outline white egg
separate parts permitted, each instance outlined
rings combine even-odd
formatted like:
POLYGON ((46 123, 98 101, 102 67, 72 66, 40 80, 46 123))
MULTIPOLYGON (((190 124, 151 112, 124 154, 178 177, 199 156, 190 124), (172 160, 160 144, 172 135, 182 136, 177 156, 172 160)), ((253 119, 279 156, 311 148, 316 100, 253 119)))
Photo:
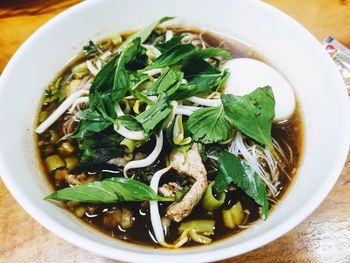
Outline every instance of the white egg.
POLYGON ((230 72, 230 75, 227 81, 224 93, 242 96, 254 91, 257 87, 271 86, 274 94, 276 104, 275 109, 275 121, 280 121, 288 119, 293 114, 296 105, 295 96, 292 87, 284 77, 269 65, 257 60, 249 58, 238 58, 229 61, 224 64, 223 68, 227 68, 230 72))

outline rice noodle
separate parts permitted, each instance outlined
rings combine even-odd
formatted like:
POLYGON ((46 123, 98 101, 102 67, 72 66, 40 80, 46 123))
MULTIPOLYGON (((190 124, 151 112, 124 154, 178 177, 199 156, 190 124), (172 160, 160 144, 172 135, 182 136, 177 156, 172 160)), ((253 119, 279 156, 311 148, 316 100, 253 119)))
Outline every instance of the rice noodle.
POLYGON ((236 136, 230 146, 229 151, 236 155, 242 156, 244 161, 258 174, 260 178, 264 181, 268 188, 268 196, 276 197, 278 192, 278 188, 281 183, 280 180, 280 176, 281 172, 290 179, 290 178, 287 172, 284 168, 284 163, 291 164, 293 161, 291 153, 291 149, 289 145, 284 142, 289 152, 289 159, 287 158, 285 153, 282 149, 277 141, 273 139, 274 148, 277 152, 277 156, 273 154, 269 148, 256 144, 249 145, 251 144, 245 142, 241 133, 237 132, 236 136), (283 162, 282 163, 280 158, 282 158, 283 162))
POLYGON ((196 104, 205 106, 216 107, 221 105, 221 99, 204 99, 199 97, 191 96, 193 97, 186 98, 186 100, 196 104))
POLYGON ((161 132, 160 134, 156 136, 156 144, 154 149, 145 159, 132 161, 128 162, 125 166, 123 172, 124 176, 127 177, 127 171, 131 169, 140 168, 146 167, 150 165, 154 162, 155 162, 159 155, 162 149, 163 145, 163 133, 161 132))
POLYGON ((82 89, 78 90, 73 93, 63 101, 49 117, 38 126, 35 130, 35 132, 40 134, 44 132, 46 130, 62 116, 71 106, 80 96, 89 94, 87 93, 89 92, 85 89, 82 89))
MULTIPOLYGON (((165 247, 169 247, 172 245, 167 244, 165 241, 164 231, 162 223, 160 214, 159 212, 158 201, 150 201, 150 214, 151 222, 155 236, 156 239, 158 243, 165 247)), ((162 175, 163 175, 170 170, 172 166, 171 165, 158 171, 154 174, 152 178, 150 183, 150 187, 156 192, 158 192, 158 188, 160 179, 162 175)))
MULTIPOLYGON (((273 183, 278 181, 278 171, 270 171, 270 174, 266 171, 259 160, 264 159, 268 164, 270 160, 265 154, 265 149, 260 146, 256 145, 250 146, 244 143, 243 138, 240 132, 237 132, 236 136, 230 146, 229 151, 236 155, 242 155, 243 159, 259 176, 264 182, 267 186, 270 193, 275 197, 278 192, 277 186, 273 183), (274 180, 269 177, 275 177, 274 180)), ((270 163, 271 167, 276 164, 270 163)))

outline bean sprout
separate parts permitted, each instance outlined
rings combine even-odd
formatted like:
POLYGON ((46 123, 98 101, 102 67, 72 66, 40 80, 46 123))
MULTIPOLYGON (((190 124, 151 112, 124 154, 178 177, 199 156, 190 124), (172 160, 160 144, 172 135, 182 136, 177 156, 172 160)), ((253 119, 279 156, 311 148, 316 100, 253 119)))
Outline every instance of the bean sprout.
POLYGON ((123 173, 125 177, 129 177, 127 175, 127 171, 131 169, 140 168, 146 167, 152 164, 158 157, 162 149, 163 145, 163 135, 161 131, 160 135, 157 135, 156 138, 156 144, 154 149, 145 159, 132 161, 128 162, 124 168, 123 173))

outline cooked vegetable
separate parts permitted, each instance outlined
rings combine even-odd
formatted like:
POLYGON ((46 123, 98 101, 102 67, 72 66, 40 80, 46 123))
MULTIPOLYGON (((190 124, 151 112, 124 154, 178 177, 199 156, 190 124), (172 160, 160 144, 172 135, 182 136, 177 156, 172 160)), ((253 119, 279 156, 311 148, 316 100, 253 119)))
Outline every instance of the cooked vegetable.
POLYGON ((71 156, 73 157, 68 157, 64 159, 66 166, 69 171, 72 171, 79 166, 79 161, 77 157, 71 156))
POLYGON ((65 142, 61 144, 58 148, 58 152, 63 155, 68 155, 72 154, 75 150, 75 147, 69 142, 65 142))
POLYGON ((226 210, 222 210, 222 214, 224 225, 229 228, 234 229, 243 222, 244 216, 244 214, 242 206, 240 202, 239 201, 233 205, 230 209, 226 210))
POLYGON ((213 220, 192 220, 181 223, 181 224, 178 231, 183 232, 187 229, 190 230, 194 229, 197 233, 201 233, 205 235, 209 235, 213 234, 214 230, 215 221, 213 220))
POLYGON ((220 192, 222 193, 218 194, 218 198, 216 198, 213 194, 213 189, 214 182, 211 182, 208 186, 202 200, 202 206, 206 209, 210 211, 213 211, 218 209, 224 204, 226 195, 225 192, 220 192))
POLYGON ((182 234, 179 239, 179 240, 183 242, 187 242, 189 237, 194 241, 198 243, 205 244, 210 244, 213 240, 207 237, 213 234, 214 230, 215 221, 213 220, 191 220, 180 224, 179 230, 182 234))
POLYGON ((55 170, 59 168, 65 167, 65 163, 64 162, 59 155, 52 155, 48 157, 45 160, 46 167, 49 172, 53 172, 55 170))

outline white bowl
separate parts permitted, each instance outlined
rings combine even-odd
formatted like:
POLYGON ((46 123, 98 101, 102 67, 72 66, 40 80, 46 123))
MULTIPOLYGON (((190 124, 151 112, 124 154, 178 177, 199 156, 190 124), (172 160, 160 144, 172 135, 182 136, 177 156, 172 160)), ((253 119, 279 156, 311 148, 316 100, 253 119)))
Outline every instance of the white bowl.
POLYGON ((246 0, 190 0, 178 0, 174 1, 154 0, 143 1, 133 0, 97 0, 84 2, 64 12, 45 25, 28 39, 12 58, 1 76, 0 91, 0 141, 0 173, 9 190, 26 211, 46 228, 75 245, 110 258, 138 262, 206 262, 235 256, 263 245, 281 236, 301 222, 321 203, 336 181, 342 169, 348 152, 350 135, 349 116, 349 103, 343 82, 333 62, 316 39, 294 20, 277 10, 260 1, 246 0), (33 135, 34 121, 44 89, 62 67, 81 50, 82 46, 90 39, 97 40, 112 34, 141 27, 163 16, 176 16, 189 24, 220 32, 238 39, 250 45, 287 78, 295 89, 301 108, 305 126, 303 159, 297 179, 285 198, 273 212, 266 222, 262 222, 234 237, 207 246, 175 250, 154 249, 132 245, 108 237, 95 231, 83 224, 67 211, 42 199, 51 191, 39 167, 34 145, 33 135))

